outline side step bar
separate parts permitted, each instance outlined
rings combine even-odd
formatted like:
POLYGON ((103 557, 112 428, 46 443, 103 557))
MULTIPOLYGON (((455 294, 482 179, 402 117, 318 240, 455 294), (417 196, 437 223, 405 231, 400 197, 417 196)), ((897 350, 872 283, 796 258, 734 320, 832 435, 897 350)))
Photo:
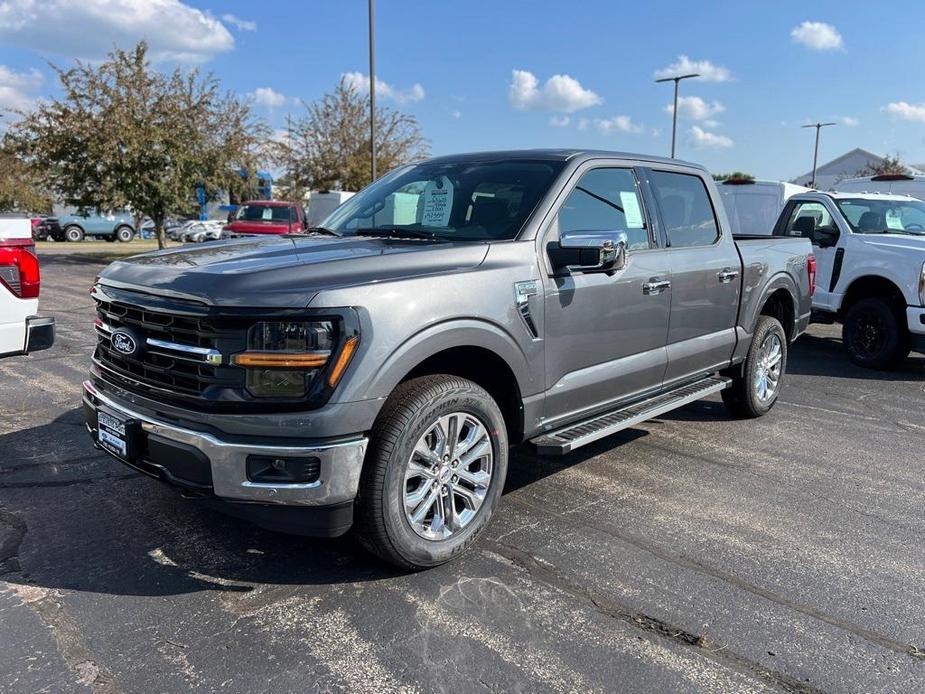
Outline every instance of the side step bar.
POLYGON ((625 407, 600 414, 590 418, 541 435, 530 440, 539 453, 545 455, 565 455, 580 447, 697 400, 724 389, 730 385, 731 379, 719 376, 711 376, 625 407))

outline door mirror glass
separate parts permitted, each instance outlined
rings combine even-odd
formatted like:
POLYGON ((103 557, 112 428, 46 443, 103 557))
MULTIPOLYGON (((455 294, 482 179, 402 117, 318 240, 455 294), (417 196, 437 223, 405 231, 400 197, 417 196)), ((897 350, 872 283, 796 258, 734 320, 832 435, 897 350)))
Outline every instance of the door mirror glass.
POLYGON ((813 230, 811 238, 812 243, 822 248, 833 246, 837 244, 839 236, 837 229, 830 227, 818 227, 813 230))
POLYGON ((627 238, 624 232, 592 232, 575 230, 562 233, 559 240, 550 243, 547 250, 551 264, 556 272, 562 271, 585 272, 612 272, 622 269, 625 265, 627 238))

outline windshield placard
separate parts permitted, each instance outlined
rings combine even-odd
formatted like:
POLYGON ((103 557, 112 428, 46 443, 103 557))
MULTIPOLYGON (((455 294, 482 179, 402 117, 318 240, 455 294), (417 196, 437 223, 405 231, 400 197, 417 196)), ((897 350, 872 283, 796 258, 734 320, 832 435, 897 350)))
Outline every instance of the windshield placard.
POLYGON ((620 197, 627 229, 642 229, 644 225, 642 214, 635 191, 620 191, 620 197))
POLYGON ((422 195, 424 200, 421 224, 425 226, 442 227, 449 226, 453 203, 453 185, 447 177, 442 176, 427 182, 422 195))

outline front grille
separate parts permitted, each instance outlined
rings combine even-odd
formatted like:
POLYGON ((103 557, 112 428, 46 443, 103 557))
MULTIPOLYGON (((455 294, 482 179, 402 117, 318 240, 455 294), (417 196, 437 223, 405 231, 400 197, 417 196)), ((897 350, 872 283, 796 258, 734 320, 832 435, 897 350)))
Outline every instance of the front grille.
POLYGON ((144 394, 152 388, 175 395, 213 400, 222 399, 222 392, 230 389, 239 391, 244 388, 244 372, 238 368, 208 363, 202 353, 209 349, 226 355, 245 348, 247 321, 182 314, 97 298, 98 340, 94 361, 106 377, 122 387, 144 394), (128 356, 112 348, 111 331, 126 327, 144 344, 138 353, 128 356), (200 348, 195 352, 182 352, 153 345, 148 340, 191 348, 200 348))

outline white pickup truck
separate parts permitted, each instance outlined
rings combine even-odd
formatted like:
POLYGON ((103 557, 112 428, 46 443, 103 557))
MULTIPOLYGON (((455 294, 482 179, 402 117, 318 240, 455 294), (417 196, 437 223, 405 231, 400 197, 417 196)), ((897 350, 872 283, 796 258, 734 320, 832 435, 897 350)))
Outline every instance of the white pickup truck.
POLYGON ((39 262, 35 251, 30 218, 5 218, 0 220, 0 358, 9 356, 26 354, 51 347, 54 341, 54 318, 37 316, 40 287, 39 262))
POLYGON ((843 323, 843 341, 853 362, 867 368, 886 369, 897 366, 912 350, 925 351, 925 203, 906 195, 870 193, 809 192, 790 197, 773 231, 774 235, 802 236, 811 239, 817 264, 816 290, 812 301, 814 322, 843 323))

